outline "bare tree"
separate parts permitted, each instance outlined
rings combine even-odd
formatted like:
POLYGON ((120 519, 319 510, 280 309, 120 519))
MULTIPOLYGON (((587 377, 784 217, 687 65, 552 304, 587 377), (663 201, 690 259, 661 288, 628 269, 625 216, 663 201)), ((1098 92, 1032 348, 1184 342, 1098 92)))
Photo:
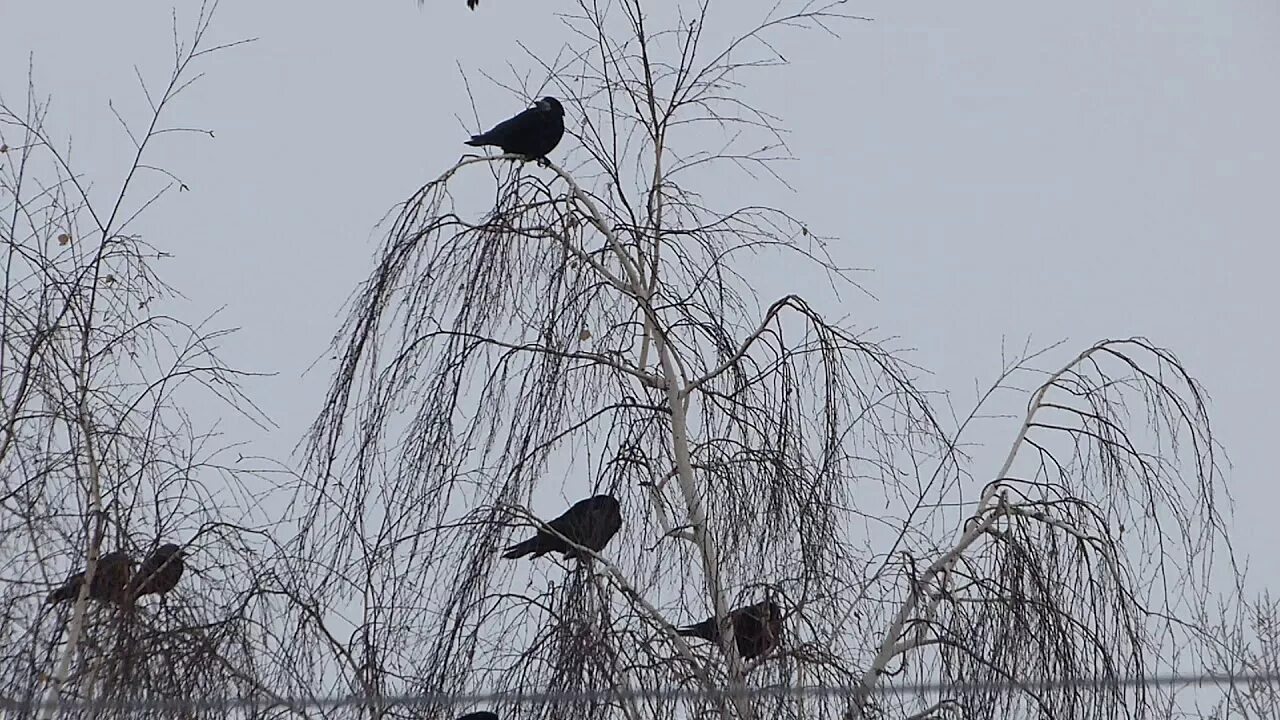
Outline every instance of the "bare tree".
POLYGON ((1258 720, 1280 716, 1280 602, 1265 592, 1261 597, 1251 602, 1228 602, 1215 613, 1207 612, 1201 623, 1209 639, 1205 671, 1232 679, 1206 711, 1196 710, 1195 718, 1258 720))
MULTIPOLYGON (((171 312, 175 294, 154 271, 154 262, 167 252, 143 239, 138 228, 148 209, 184 184, 170 172, 147 163, 151 148, 169 135, 209 132, 167 124, 169 105, 198 78, 192 68, 220 48, 207 39, 214 5, 205 5, 186 37, 174 18, 174 67, 158 87, 144 83, 140 99, 148 104, 140 124, 111 108, 135 152, 118 185, 107 189, 73 166, 70 146, 53 139, 46 123, 51 107, 30 82, 21 103, 0 96, 0 209, 5 271, 0 344, 0 582, 0 692, 14 716, 36 716, 36 703, 46 702, 42 717, 109 717, 108 709, 59 710, 60 703, 173 701, 257 690, 258 627, 248 609, 257 541, 243 526, 250 518, 244 462, 225 463, 226 441, 183 410, 188 403, 221 400, 224 408, 265 423, 238 387, 240 375, 218 359, 218 344, 225 332, 178 320, 171 312), (181 543, 186 553, 183 581, 165 596, 88 598, 101 558, 111 551, 125 552, 136 562, 165 541, 181 543), (87 575, 69 604, 48 604, 45 596, 75 570, 87 575)), ((120 717, 175 717, 174 712, 120 709, 120 717)))
MULTIPOLYGON (((1099 342, 1055 368, 1048 351, 1020 353, 966 419, 924 389, 889 337, 833 321, 798 294, 762 302, 752 263, 801 263, 823 271, 837 293, 857 287, 807 225, 766 201, 723 207, 712 189, 735 177, 737 196, 774 194, 787 151, 778 118, 749 98, 749 71, 784 63, 769 43, 787 29, 825 30, 847 17, 836 4, 783 3, 734 36, 716 23, 743 22, 702 3, 654 28, 641 0, 599 6, 584 0, 564 19, 571 43, 553 63, 527 53, 547 82, 507 88, 520 96, 560 95, 575 122, 566 162, 537 169, 504 156, 466 156, 395 209, 373 274, 357 292, 336 342, 338 373, 305 445, 306 479, 293 478, 302 528, 274 566, 258 571, 271 539, 253 531, 242 464, 224 463, 220 437, 183 412, 184 403, 211 393, 254 420, 259 417, 215 352, 221 333, 175 320, 164 309, 172 292, 151 269, 161 252, 136 231, 141 213, 182 182, 144 159, 156 139, 183 129, 161 124, 167 105, 190 85, 192 65, 217 48, 206 41, 212 6, 202 9, 163 89, 145 92, 150 112, 141 130, 121 120, 137 152, 121 186, 100 197, 46 132, 47 105, 30 89, 21 112, 0 99, 0 195, 6 256, 0 375, 0 539, 6 572, 0 583, 0 693, 31 715, 37 701, 106 703, 79 716, 227 716, 190 701, 246 698, 248 716, 352 716, 352 707, 302 709, 285 698, 357 692, 368 716, 441 717, 457 712, 442 702, 403 704, 389 697, 401 692, 544 691, 560 695, 500 711, 535 718, 710 716, 750 718, 1162 717, 1177 698, 1143 681, 1177 665, 1183 654, 1235 647, 1244 667, 1267 667, 1266 614, 1255 614, 1262 650, 1216 638, 1201 615, 1215 559, 1227 559, 1218 455, 1201 389, 1172 353, 1142 338, 1099 342), (602 492, 619 498, 625 528, 589 560, 499 560, 500 549, 579 499, 602 492), (189 548, 193 577, 161 600, 97 602, 87 592, 108 551, 140 555, 169 539, 189 548), (963 450, 976 420, 1011 396, 1026 406, 1001 468, 972 468, 963 450), (783 616, 740 657, 734 609, 764 602, 783 616), (88 574, 69 606, 43 602, 70 571, 88 574), (709 616, 722 628, 711 643, 676 632, 709 616), (465 207, 460 188, 491 187, 491 207, 465 207), (1137 682, 1096 688, 1054 683, 1083 676, 1137 682), (813 685, 851 688, 845 695, 790 693, 813 685), (712 146, 700 126, 724 135, 712 146)), ((1257 688, 1226 698, 1225 710, 1260 712, 1268 696, 1257 688)))
POLYGON ((371 716, 444 717, 456 711, 442 703, 408 706, 383 700, 402 692, 549 691, 564 697, 501 710, 531 718, 721 716, 748 718, 1151 717, 1167 705, 1167 692, 1142 683, 1198 643, 1193 618, 1225 540, 1218 458, 1202 390, 1172 353, 1142 338, 1098 342, 1059 367, 1040 367, 1049 354, 1028 351, 1012 359, 969 419, 952 419, 886 338, 830 319, 799 295, 761 302, 749 262, 804 263, 822 270, 838 290, 856 287, 807 225, 765 201, 724 208, 699 189, 734 181, 738 197, 773 192, 764 181, 788 155, 778 119, 750 99, 743 82, 751 70, 784 63, 769 43, 787 29, 824 30, 845 19, 840 3, 783 2, 728 42, 716 41, 739 8, 686 3, 657 28, 641 0, 602 4, 581 0, 564 19, 570 45, 553 63, 527 56, 547 79, 541 87, 509 87, 524 98, 554 92, 571 112, 573 147, 541 171, 505 156, 466 156, 395 209, 376 267, 355 294, 334 346, 338 365, 327 400, 304 445, 308 484, 298 495, 306 514, 288 581, 292 676, 278 678, 280 692, 358 692, 371 716), (499 560, 501 547, 579 499, 603 491, 620 498, 626 525, 590 563, 499 560), (961 449, 979 412, 1015 392, 1026 409, 1001 468, 971 469, 961 449), (733 608, 768 599, 782 608, 784 631, 777 646, 750 661, 740 658, 727 617, 733 608), (851 686, 849 695, 715 695, 716 690, 851 686), (712 615, 725 628, 715 646, 681 637, 674 629, 712 615), (1136 686, 1114 690, 1046 685, 1078 676, 1140 679, 1136 686), (468 208, 454 193, 491 183, 489 208, 468 208), (916 680, 938 686, 930 695, 901 691, 916 680), (699 126, 724 133, 714 146, 699 126), (706 691, 693 701, 670 690, 706 691))

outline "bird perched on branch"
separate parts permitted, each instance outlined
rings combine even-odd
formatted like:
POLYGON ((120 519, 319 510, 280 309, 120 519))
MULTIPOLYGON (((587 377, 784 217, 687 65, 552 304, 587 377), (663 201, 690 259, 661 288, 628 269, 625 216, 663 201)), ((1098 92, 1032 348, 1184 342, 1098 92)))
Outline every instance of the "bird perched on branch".
POLYGON ((547 96, 539 100, 534 106, 499 124, 486 133, 472 136, 465 144, 472 146, 499 146, 505 153, 523 155, 528 161, 545 159, 546 154, 556 147, 564 134, 564 109, 556 98, 547 96))
POLYGON ((460 716, 455 720, 498 720, 498 716, 494 713, 490 711, 477 711, 460 716))
MULTIPOLYGON (((728 620, 733 623, 734 636, 739 655, 746 659, 751 659, 768 652, 778 645, 782 634, 782 616, 780 608, 772 601, 765 601, 756 604, 735 609, 729 613, 728 620)), ((720 639, 720 631, 714 616, 693 625, 677 629, 677 633, 683 636, 701 638, 718 644, 720 639)))
MULTIPOLYGON (((561 515, 547 523, 550 528, 577 544, 599 553, 620 528, 622 523, 619 501, 609 495, 597 495, 576 503, 561 515)), ((566 559, 581 557, 573 546, 545 528, 540 528, 534 537, 505 548, 502 558, 515 559, 530 555, 536 558, 553 551, 563 553, 566 559)))
POLYGON ((183 550, 178 544, 168 543, 157 548, 144 559, 129 584, 131 596, 135 598, 148 594, 163 594, 172 590, 177 584, 185 569, 183 550))
MULTIPOLYGON (((123 602, 126 597, 126 588, 130 579, 134 563, 131 557, 123 551, 114 551, 100 556, 90 583, 88 597, 103 602, 123 602)), ((45 602, 54 604, 75 599, 83 585, 86 572, 82 571, 69 576, 63 585, 49 593, 45 602)))

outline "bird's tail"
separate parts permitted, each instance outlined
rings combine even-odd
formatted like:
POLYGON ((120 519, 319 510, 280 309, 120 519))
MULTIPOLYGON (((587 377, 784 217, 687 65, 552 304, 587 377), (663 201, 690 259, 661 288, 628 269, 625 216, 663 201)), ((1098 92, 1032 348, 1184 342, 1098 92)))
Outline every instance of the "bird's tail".
POLYGON ((475 147, 480 147, 489 144, 486 136, 482 134, 483 135, 474 135, 468 140, 464 144, 475 147))
POLYGON ((76 596, 79 590, 79 584, 69 582, 50 592, 46 599, 46 603, 53 604, 73 600, 76 596))
POLYGON ((676 628, 677 635, 688 637, 695 637, 707 640, 713 640, 710 628, 704 621, 693 625, 676 628))
POLYGON ((541 548, 538 542, 538 538, 534 537, 506 548, 501 558, 508 559, 517 559, 531 555, 538 556, 545 554, 546 550, 541 548))

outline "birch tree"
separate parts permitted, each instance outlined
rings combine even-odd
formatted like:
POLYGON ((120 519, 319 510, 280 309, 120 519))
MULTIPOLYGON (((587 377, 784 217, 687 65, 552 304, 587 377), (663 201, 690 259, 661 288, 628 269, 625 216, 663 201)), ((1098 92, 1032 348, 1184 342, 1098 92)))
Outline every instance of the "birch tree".
POLYGON ((185 186, 175 173, 150 164, 155 146, 185 134, 212 135, 169 122, 170 104, 197 79, 196 67, 219 47, 207 37, 214 6, 205 5, 191 24, 174 19, 174 64, 169 75, 144 80, 136 102, 102 109, 106 121, 117 120, 133 157, 125 168, 76 169, 71 144, 49 127, 60 112, 30 82, 24 92, 0 94, 0 237, 3 241, 4 282, 0 324, 0 602, 0 686, 6 717, 176 717, 172 711, 102 707, 70 710, 64 704, 169 702, 255 689, 256 633, 245 599, 256 538, 241 525, 248 517, 240 479, 251 464, 229 459, 225 439, 184 410, 191 401, 240 413, 253 422, 266 423, 239 389, 240 374, 218 359, 218 346, 226 332, 174 316, 174 292, 155 270, 177 232, 143 236, 148 210, 185 186), (185 546, 187 569, 178 587, 158 602, 151 597, 133 607, 90 600, 86 593, 105 553, 124 550, 137 561, 165 541, 185 546), (88 576, 71 604, 48 605, 45 596, 75 570, 88 576))
POLYGON ((280 691, 359 693, 370 716, 446 718, 466 710, 435 701, 406 706, 388 699, 399 693, 546 692, 552 698, 496 706, 501 717, 737 718, 1152 717, 1168 694, 1141 681, 1169 668, 1196 642, 1191 620, 1225 544, 1219 459, 1202 388, 1172 352, 1143 338, 1102 340, 1052 364, 1061 346, 1008 357, 999 377, 969 416, 956 415, 885 334, 832 317, 875 314, 829 251, 832 241, 774 203, 787 153, 779 110, 750 101, 746 84, 753 72, 786 64, 774 45, 803 33, 812 40, 854 20, 839 2, 781 2, 734 35, 744 10, 729 3, 581 2, 564 11, 565 50, 552 62, 527 52, 521 63, 544 82, 506 86, 521 100, 555 94, 566 108, 570 131, 545 168, 507 156, 464 156, 393 209, 371 275, 356 289, 333 345, 335 374, 322 411, 306 437, 302 527, 291 549, 291 671, 280 691), (603 491, 623 503, 624 529, 592 562, 499 560, 500 550, 577 500, 603 491), (717 646, 680 637, 674 628, 768 598, 783 609, 785 634, 776 649, 749 661, 738 656, 730 624, 717 646), (762 298, 753 280, 762 268, 814 267, 850 298, 841 307, 821 307, 798 294, 762 298), (1021 410, 998 467, 974 467, 963 451, 979 418, 1014 399, 1021 410), (1117 690, 1043 684, 1081 676, 1140 681, 1117 690), (785 692, 813 686, 847 687, 838 694, 785 692), (728 182, 738 205, 722 205, 728 182))
POLYGON ((1267 592, 1252 601, 1224 603, 1215 614, 1207 613, 1201 624, 1209 636, 1206 671, 1235 680, 1223 687, 1220 696, 1209 704, 1205 712, 1199 707, 1187 717, 1222 719, 1259 720, 1280 716, 1280 602, 1267 592))

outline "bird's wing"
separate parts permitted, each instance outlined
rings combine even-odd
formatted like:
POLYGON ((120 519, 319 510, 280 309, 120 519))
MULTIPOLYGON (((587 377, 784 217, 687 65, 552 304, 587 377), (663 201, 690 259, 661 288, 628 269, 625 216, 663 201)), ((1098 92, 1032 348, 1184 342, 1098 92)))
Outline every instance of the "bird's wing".
POLYGON ((714 616, 703 621, 685 627, 677 628, 677 633, 684 636, 691 636, 713 641, 718 634, 715 630, 714 616))
POLYGON ((570 539, 576 539, 578 534, 578 529, 584 524, 586 515, 579 506, 574 506, 564 513, 547 523, 550 528, 570 539))
POLYGON ((500 123, 482 136, 494 142, 499 142, 514 135, 524 132, 533 124, 538 111, 534 108, 530 108, 500 123))
POLYGON ((140 565, 138 570, 131 579, 131 585, 140 587, 150 582, 160 567, 160 563, 154 555, 148 555, 140 565))

